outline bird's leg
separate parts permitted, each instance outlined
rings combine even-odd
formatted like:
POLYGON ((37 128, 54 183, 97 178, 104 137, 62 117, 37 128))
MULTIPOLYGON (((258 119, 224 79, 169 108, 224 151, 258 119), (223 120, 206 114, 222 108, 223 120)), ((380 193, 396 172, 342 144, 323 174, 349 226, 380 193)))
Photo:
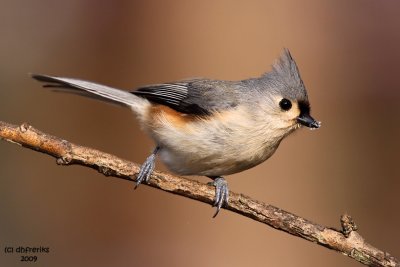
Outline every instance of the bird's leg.
POLYGON ((219 176, 209 176, 209 178, 213 179, 213 182, 210 182, 211 185, 215 186, 215 199, 213 205, 214 207, 218 207, 217 208, 216 212, 213 217, 214 219, 218 214, 222 205, 226 204, 228 203, 229 193, 228 183, 227 182, 223 177, 219 176))
POLYGON ((148 181, 150 176, 154 169, 155 165, 155 159, 156 155, 160 148, 158 145, 153 151, 152 153, 146 160, 142 165, 135 181, 136 183, 135 190, 143 181, 147 182, 148 181))

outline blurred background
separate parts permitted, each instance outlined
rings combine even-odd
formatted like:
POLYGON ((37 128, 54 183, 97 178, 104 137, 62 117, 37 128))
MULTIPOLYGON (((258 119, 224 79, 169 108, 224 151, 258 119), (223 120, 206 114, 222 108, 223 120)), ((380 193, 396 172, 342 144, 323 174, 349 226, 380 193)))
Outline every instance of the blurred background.
MULTIPOLYGON (((354 217, 360 232, 371 244, 400 258, 399 165, 399 121, 400 1, 363 0, 297 1, 188 1, 184 0, 116 1, 83 0, 57 1, 1 1, 0 15, 0 120, 16 124, 27 122, 42 131, 140 163, 148 156, 154 145, 139 129, 137 122, 129 110, 76 96, 52 93, 28 77, 28 73, 39 73, 86 79, 128 90, 143 85, 196 77, 235 80, 258 76, 269 69, 284 47, 289 48, 298 64, 312 103, 312 115, 324 124, 318 131, 300 130, 284 140, 274 156, 265 163, 250 170, 227 177, 231 190, 274 205, 323 225, 338 228, 340 215, 347 212, 354 217)), ((104 176, 91 169, 78 166, 61 167, 56 165, 54 158, 5 142, 0 142, 0 266, 25 266, 17 254, 4 254, 4 246, 46 246, 51 249, 49 254, 37 254, 40 266, 341 266, 361 266, 353 260, 324 248, 224 210, 213 220, 214 209, 208 205, 143 186, 134 191, 133 183, 104 176)), ((167 170, 159 161, 156 169, 167 170)), ((206 183, 208 178, 192 177, 206 183)))

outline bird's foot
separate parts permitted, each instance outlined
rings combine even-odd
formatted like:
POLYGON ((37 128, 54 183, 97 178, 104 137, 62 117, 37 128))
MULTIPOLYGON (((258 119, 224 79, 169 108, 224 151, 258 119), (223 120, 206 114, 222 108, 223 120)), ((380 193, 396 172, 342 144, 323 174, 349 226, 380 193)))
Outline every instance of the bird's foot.
POLYGON ((136 183, 135 190, 143 181, 146 182, 148 181, 154 169, 155 165, 155 161, 156 155, 159 149, 159 147, 157 146, 152 153, 146 160, 142 165, 135 181, 136 183))
POLYGON ((229 194, 229 190, 227 181, 222 177, 220 176, 216 176, 218 177, 209 177, 214 180, 208 184, 215 186, 215 201, 214 199, 213 207, 217 208, 216 212, 213 217, 214 218, 217 216, 221 208, 224 204, 228 204, 229 194))

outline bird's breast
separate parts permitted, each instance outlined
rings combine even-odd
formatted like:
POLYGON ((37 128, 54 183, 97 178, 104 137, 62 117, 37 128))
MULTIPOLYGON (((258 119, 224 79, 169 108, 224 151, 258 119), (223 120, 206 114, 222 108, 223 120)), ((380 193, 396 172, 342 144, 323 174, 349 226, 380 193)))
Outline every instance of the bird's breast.
POLYGON ((239 108, 232 109, 207 116, 200 116, 184 115, 166 106, 153 106, 149 113, 145 128, 161 148, 160 155, 164 163, 174 172, 183 175, 197 175, 216 176, 236 173, 254 167, 267 159, 274 153, 282 138, 270 133, 265 127, 261 127, 259 122, 243 109, 239 108))

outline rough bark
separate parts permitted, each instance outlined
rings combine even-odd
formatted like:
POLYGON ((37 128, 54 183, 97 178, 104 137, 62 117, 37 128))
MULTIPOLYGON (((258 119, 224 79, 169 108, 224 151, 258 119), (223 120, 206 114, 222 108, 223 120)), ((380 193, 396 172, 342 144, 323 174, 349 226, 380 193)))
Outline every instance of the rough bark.
MULTIPOLYGON (((229 204, 224 208, 288 233, 318 244, 346 255, 368 266, 400 266, 399 260, 385 252, 370 245, 357 231, 357 227, 349 215, 341 215, 342 230, 338 230, 317 224, 273 206, 260 202, 242 194, 230 192, 229 204)), ((19 126, 12 125, 4 122, 0 122, 0 138, 52 156, 57 159, 57 164, 64 165, 77 164, 93 168, 105 175, 120 178, 134 182, 135 177, 139 170, 139 165, 94 149, 74 144, 62 139, 42 132, 25 123, 19 126)), ((147 185, 172 193, 207 203, 212 204, 214 197, 214 187, 192 180, 161 172, 155 171, 147 185)))

